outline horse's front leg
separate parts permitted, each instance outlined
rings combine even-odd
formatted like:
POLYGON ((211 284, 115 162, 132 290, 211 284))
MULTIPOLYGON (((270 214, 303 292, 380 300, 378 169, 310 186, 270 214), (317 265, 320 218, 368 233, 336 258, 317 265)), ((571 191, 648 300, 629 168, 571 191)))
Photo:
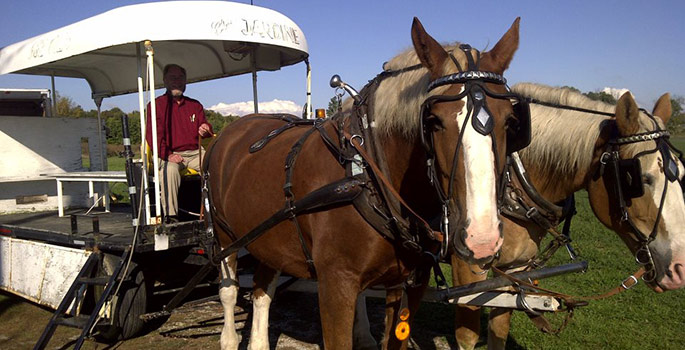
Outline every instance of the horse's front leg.
POLYGON ((351 349, 353 346, 353 326, 355 314, 355 308, 356 300, 360 292, 358 281, 342 280, 336 273, 326 274, 317 267, 319 274, 318 291, 321 322, 324 344, 324 349, 351 349))
POLYGON ((384 349, 401 347, 401 343, 395 336, 394 330, 396 325, 396 321, 398 318, 403 290, 400 288, 395 288, 393 289, 386 289, 385 323, 384 334, 382 342, 382 348, 384 349))
POLYGON ((403 341, 397 338, 396 328, 398 323, 399 314, 402 303, 402 295, 406 290, 407 298, 407 306, 409 310, 409 317, 407 321, 410 326, 407 330, 411 334, 411 327, 414 318, 418 310, 425 291, 428 286, 429 280, 431 275, 430 270, 430 266, 425 266, 422 271, 417 271, 419 278, 413 286, 409 286, 405 289, 399 288, 388 290, 386 292, 386 324, 383 345, 383 349, 408 349, 409 333, 403 341))
POLYGON ((220 345, 222 350, 232 350, 237 349, 240 342, 240 339, 236 331, 234 312, 237 300, 239 284, 237 274, 237 254, 232 254, 222 261, 221 266, 221 280, 219 292, 220 300, 224 310, 224 324, 220 338, 220 345))
MULTIPOLYGON (((513 309, 499 308, 492 308, 489 314, 488 329, 488 349, 498 349, 503 350, 505 348, 510 329, 511 318, 514 311, 513 309)), ((525 268, 520 268, 516 269, 504 271, 508 274, 525 270, 525 268)))
POLYGON ((269 319, 269 309, 275 293, 280 272, 269 267, 263 264, 259 264, 255 272, 253 283, 254 285, 252 297, 253 309, 253 316, 251 328, 251 334, 248 348, 251 350, 269 350, 269 335, 268 331, 269 319))
POLYGON ((506 342, 509 334, 511 319, 513 313, 513 309, 497 308, 493 308, 490 312, 488 326, 488 349, 498 349, 502 350, 505 349, 506 342))
MULTIPOLYGON (((460 350, 469 350, 474 349, 478 341, 480 333, 480 329, 481 307, 462 305, 456 305, 455 310, 455 337, 460 350)), ((471 269, 479 270, 478 267, 472 266, 452 254, 451 259, 451 265, 453 285, 457 286, 487 279, 487 274, 475 274, 471 269)))

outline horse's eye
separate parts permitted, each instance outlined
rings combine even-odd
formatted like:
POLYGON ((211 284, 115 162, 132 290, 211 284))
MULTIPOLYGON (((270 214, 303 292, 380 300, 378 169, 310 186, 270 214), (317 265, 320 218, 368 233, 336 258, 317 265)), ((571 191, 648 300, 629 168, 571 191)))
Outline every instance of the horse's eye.
POLYGON ((444 129, 444 127, 441 120, 436 116, 432 114, 429 114, 425 119, 425 123, 427 128, 432 131, 436 131, 444 129))
POLYGON ((512 113, 511 113, 506 117, 505 122, 505 128, 508 129, 514 129, 518 128, 519 122, 518 118, 512 113))
POLYGON ((649 174, 643 174, 642 177, 643 184, 649 186, 653 186, 654 182, 654 177, 649 174))

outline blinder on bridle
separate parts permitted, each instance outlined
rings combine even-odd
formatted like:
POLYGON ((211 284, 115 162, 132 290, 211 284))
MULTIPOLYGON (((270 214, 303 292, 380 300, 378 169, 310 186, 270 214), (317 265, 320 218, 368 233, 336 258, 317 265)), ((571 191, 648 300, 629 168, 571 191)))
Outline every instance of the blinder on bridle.
POLYGON ((518 151, 528 146, 531 141, 531 120, 530 109, 528 100, 521 98, 517 98, 513 104, 513 112, 515 117, 515 121, 507 127, 507 155, 518 151))
POLYGON ((666 195, 669 183, 678 182, 685 197, 685 189, 677 162, 685 163, 682 152, 673 146, 668 139, 670 135, 668 131, 660 129, 653 116, 646 111, 641 109, 652 119, 657 126, 657 130, 613 139, 609 141, 608 148, 602 155, 600 159, 601 165, 600 174, 606 165, 609 169, 609 176, 613 177, 614 191, 618 201, 621 212, 621 221, 628 224, 639 246, 635 254, 636 261, 640 264, 648 266, 648 272, 643 277, 644 281, 652 282, 656 277, 655 266, 649 245, 656 237, 657 231, 664 207, 666 195), (627 206, 627 200, 645 195, 640 158, 645 155, 654 153, 658 151, 661 155, 663 173, 666 178, 656 218, 651 232, 647 235, 639 229, 628 215, 627 206), (629 159, 620 159, 618 148, 622 145, 646 141, 655 141, 657 147, 640 152, 629 159), (677 160, 672 156, 672 152, 677 154, 677 160))
MULTIPOLYGON (((504 77, 496 73, 470 70, 441 77, 430 83, 428 88, 428 92, 440 86, 455 84, 465 84, 464 90, 457 95, 437 95, 427 98, 421 106, 421 137, 423 145, 431 155, 434 149, 431 129, 428 125, 431 117, 431 108, 435 103, 455 101, 469 96, 466 121, 473 115, 472 124, 473 128, 484 136, 492 132, 494 125, 485 97, 487 96, 499 99, 508 99, 512 101, 514 119, 507 127, 507 155, 520 150, 531 144, 531 121, 529 104, 528 100, 515 93, 511 92, 504 77), (497 93, 488 89, 485 83, 492 83, 506 86, 508 93, 497 93)), ((467 46, 470 51, 469 45, 461 45, 462 49, 467 46)))
MULTIPOLYGON (((450 173, 447 194, 438 180, 435 164, 435 153, 433 131, 430 124, 433 119, 431 109, 437 103, 457 101, 467 97, 467 112, 464 122, 460 130, 464 131, 470 117, 473 128, 482 135, 490 135, 494 129, 494 121, 487 102, 487 97, 510 100, 512 104, 515 121, 507 126, 507 135, 506 153, 510 154, 527 146, 531 140, 530 111, 528 101, 510 90, 505 79, 502 75, 492 72, 480 71, 478 67, 480 61, 474 60, 470 45, 463 44, 459 47, 466 55, 468 62, 467 70, 463 70, 461 66, 452 53, 448 54, 460 72, 441 77, 431 82, 428 86, 428 92, 445 85, 464 84, 463 90, 458 95, 434 95, 427 98, 421 106, 421 113, 420 134, 422 143, 428 155, 427 163, 429 176, 443 204, 443 213, 441 223, 441 229, 446 237, 450 237, 449 219, 450 215, 449 201, 452 194, 458 153, 465 132, 460 132, 453 158, 450 173), (506 87, 507 93, 498 93, 491 90, 487 87, 486 83, 501 85, 506 87)), ((493 150, 496 154, 495 138, 493 136, 493 150)), ((480 52, 476 51, 478 58, 480 58, 480 52)), ((447 254, 445 248, 441 255, 447 254)), ((447 245, 447 239, 443 242, 447 245)))

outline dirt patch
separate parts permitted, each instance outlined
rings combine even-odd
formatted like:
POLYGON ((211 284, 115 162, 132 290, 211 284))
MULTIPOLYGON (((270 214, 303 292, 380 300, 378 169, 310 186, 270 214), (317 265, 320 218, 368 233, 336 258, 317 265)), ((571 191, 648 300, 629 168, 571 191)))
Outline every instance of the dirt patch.
MULTIPOLYGON (((223 325, 223 309, 218 301, 211 301, 189 307, 181 307, 162 323, 158 324, 139 337, 111 344, 99 343, 91 339, 86 342, 83 349, 172 349, 176 350, 193 349, 218 349, 221 329, 223 325)), ((315 294, 295 292, 284 292, 275 299, 271 309, 269 335, 271 347, 281 350, 298 349, 323 349, 319 314, 318 301, 315 294)), ((36 342, 52 314, 50 310, 45 309, 12 296, 6 298, 0 297, 0 349, 31 349, 36 342)), ((453 317, 448 306, 432 304, 424 304, 412 331, 414 343, 411 347, 417 349, 447 349, 454 348, 453 336, 445 338, 444 334, 450 334, 453 317)), ((240 349, 246 349, 249 341, 251 314, 251 304, 245 294, 239 301, 235 311, 238 330, 242 338, 240 349)), ((372 334, 377 341, 381 340, 383 329, 383 315, 384 301, 379 299, 369 299, 368 306, 372 334)), ((47 348, 52 349, 67 349, 72 347, 81 330, 59 326, 47 348)))

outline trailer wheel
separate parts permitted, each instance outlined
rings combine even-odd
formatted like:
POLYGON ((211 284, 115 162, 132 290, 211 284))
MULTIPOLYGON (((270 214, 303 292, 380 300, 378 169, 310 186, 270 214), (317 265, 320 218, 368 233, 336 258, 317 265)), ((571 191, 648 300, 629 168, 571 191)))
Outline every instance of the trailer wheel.
MULTIPOLYGON (((147 312, 148 290, 145 276, 142 270, 132 266, 133 269, 120 288, 112 309, 112 316, 111 324, 107 325, 98 326, 98 337, 103 340, 109 342, 132 338, 143 330, 145 322, 139 317, 147 312)), ((102 288, 94 294, 97 299, 102 292, 102 288)))

